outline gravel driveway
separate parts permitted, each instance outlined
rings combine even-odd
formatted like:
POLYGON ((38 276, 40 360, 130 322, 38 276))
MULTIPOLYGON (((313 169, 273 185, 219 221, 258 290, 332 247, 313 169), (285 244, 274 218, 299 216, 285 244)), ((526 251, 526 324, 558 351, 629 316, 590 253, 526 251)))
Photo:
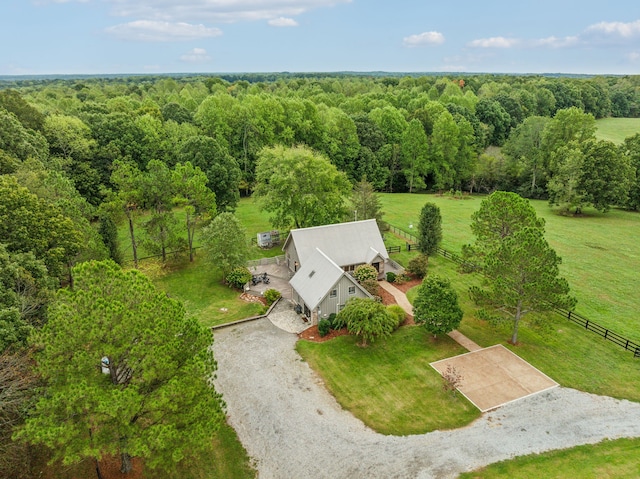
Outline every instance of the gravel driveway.
POLYGON ((485 414, 466 428, 409 436, 384 436, 373 431, 341 407, 325 389, 322 382, 294 350, 297 335, 284 332, 265 319, 215 331, 214 351, 219 367, 216 388, 224 395, 231 423, 249 454, 256 462, 260 479, 307 478, 452 478, 463 472, 515 456, 595 442, 608 438, 640 437, 640 404, 580 392, 572 389, 560 388, 504 406, 485 414))

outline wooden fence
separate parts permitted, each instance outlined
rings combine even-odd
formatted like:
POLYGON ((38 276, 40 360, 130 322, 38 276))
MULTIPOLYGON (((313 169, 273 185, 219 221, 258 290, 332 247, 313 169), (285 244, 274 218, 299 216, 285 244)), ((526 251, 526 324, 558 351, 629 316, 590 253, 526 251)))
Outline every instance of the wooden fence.
MULTIPOLYGON (((640 358, 640 344, 622 336, 584 317, 573 311, 565 310, 561 308, 552 308, 555 313, 575 323, 605 339, 614 343, 633 353, 635 358, 640 358)), ((475 265, 467 262, 460 256, 443 248, 438 248, 437 253, 447 259, 461 265, 466 263, 473 268, 469 268, 475 270, 479 269, 475 265)), ((415 236, 387 223, 389 230, 401 237, 416 243, 417 239, 415 236)), ((407 243, 407 250, 410 250, 410 245, 407 243)))

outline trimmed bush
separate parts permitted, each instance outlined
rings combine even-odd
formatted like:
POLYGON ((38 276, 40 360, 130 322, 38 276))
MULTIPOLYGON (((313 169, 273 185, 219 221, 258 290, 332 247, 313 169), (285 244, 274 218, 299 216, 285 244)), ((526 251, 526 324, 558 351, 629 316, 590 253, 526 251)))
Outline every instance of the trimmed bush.
POLYGON ((330 323, 332 329, 335 329, 334 326, 336 315, 336 313, 331 313, 327 318, 330 323))
POLYGON ((281 297, 281 293, 278 291, 274 289, 269 289, 264 292, 264 298, 266 299, 268 306, 270 306, 277 300, 281 297))
POLYGON ((375 279, 367 279, 359 283, 363 288, 373 296, 377 296, 379 292, 379 285, 377 280, 375 279))
POLYGON ((357 267, 354 271, 353 275, 356 280, 361 284, 368 280, 377 280, 378 276, 378 272, 372 265, 364 264, 357 267))
POLYGON ((243 290, 245 284, 247 284, 252 278, 252 273, 245 267, 236 267, 227 275, 226 280, 227 284, 231 287, 238 289, 243 290))
POLYGON ((407 268, 409 272, 420 278, 424 278, 427 274, 428 266, 428 255, 420 254, 409 261, 407 268))
POLYGON ((404 309, 400 306, 396 304, 388 305, 387 309, 392 316, 396 319, 396 325, 394 329, 396 329, 404 322, 406 317, 406 313, 404 309))
POLYGON ((395 281, 397 275, 393 272, 387 272, 386 274, 386 278, 387 282, 392 283, 395 281))
POLYGON ((323 319, 325 318, 319 320, 318 325, 318 331, 320 336, 323 337, 330 333, 331 327, 331 322, 327 319, 323 319))

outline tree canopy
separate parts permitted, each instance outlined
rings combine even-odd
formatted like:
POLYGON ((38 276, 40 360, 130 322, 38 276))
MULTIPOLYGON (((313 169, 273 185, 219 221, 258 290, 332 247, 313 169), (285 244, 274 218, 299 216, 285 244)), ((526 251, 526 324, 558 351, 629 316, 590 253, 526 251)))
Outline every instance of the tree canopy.
POLYGON ((341 172, 323 156, 305 147, 286 148, 279 146, 264 149, 260 152, 256 170, 256 185, 254 193, 259 200, 263 210, 272 214, 270 220, 274 226, 285 229, 289 227, 302 228, 341 222, 347 213, 345 199, 351 190, 351 186, 345 174, 341 172))
POLYGON ((427 202, 423 207, 421 211, 418 226, 418 248, 420 252, 427 256, 433 256, 437 251, 442 238, 442 220, 439 207, 435 203, 427 202))
POLYGON ((480 316, 512 321, 511 343, 516 345, 518 338, 518 329, 522 318, 529 313, 550 311, 557 307, 572 309, 576 303, 576 299, 569 295, 570 290, 568 282, 560 276, 559 267, 561 260, 547 242, 541 229, 529 226, 520 229, 504 239, 497 248, 491 251, 486 258, 484 273, 490 280, 487 288, 471 287, 471 294, 478 305, 489 308, 487 315, 485 310, 480 316))
POLYGON ((124 272, 112 261, 83 263, 75 268, 75 288, 59 290, 51 307, 47 324, 33 335, 31 342, 39 351, 36 357, 38 371, 46 382, 46 393, 39 397, 33 412, 17 435, 20 439, 49 446, 54 452, 54 459, 62 459, 65 464, 77 463, 84 458, 100 458, 106 454, 122 456, 124 473, 129 469, 131 456, 144 457, 147 467, 169 469, 193 451, 205 447, 224 417, 220 398, 210 383, 216 367, 211 350, 212 335, 193 318, 186 317, 182 304, 156 289, 147 277, 135 270, 124 272))
POLYGON ((439 334, 446 334, 452 331, 458 327, 463 317, 463 312, 459 305, 457 294, 447 279, 436 275, 427 277, 419 287, 418 292, 413 307, 414 319, 416 323, 424 325, 425 329, 436 337, 439 334))

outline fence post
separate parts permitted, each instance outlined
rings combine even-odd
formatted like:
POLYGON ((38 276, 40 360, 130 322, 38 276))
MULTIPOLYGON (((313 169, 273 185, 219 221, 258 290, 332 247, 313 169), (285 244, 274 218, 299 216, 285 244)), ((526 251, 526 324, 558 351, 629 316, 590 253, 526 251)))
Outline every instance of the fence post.
POLYGON ((567 317, 570 321, 571 319, 571 311, 569 311, 567 317))

